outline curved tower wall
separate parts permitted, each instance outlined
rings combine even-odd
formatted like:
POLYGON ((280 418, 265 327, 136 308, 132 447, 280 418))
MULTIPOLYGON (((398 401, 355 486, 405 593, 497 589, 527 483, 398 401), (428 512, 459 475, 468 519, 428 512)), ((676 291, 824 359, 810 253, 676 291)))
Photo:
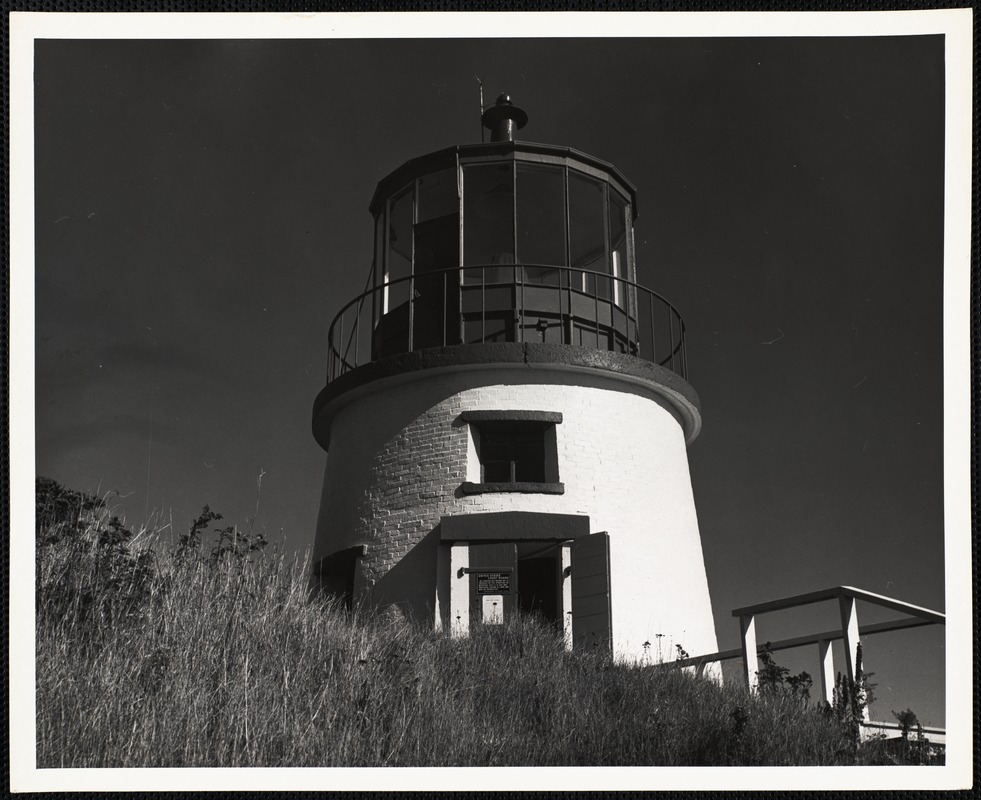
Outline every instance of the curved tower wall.
POLYGON ((666 659, 674 643, 695 654, 716 651, 716 637, 689 474, 684 423, 676 402, 653 383, 599 370, 550 366, 487 365, 424 370, 372 381, 343 393, 320 412, 329 417, 329 448, 314 558, 365 545, 354 576, 353 596, 379 606, 396 605, 415 618, 432 620, 437 627, 448 625, 450 568, 447 543, 440 544, 440 521, 448 516, 517 511, 588 517, 589 532, 608 532, 613 649, 618 658, 632 660, 657 651, 658 634, 666 659), (516 409, 562 413, 562 421, 554 426, 554 447, 563 494, 503 492, 466 494, 462 484, 480 481, 472 434, 463 412, 516 409))

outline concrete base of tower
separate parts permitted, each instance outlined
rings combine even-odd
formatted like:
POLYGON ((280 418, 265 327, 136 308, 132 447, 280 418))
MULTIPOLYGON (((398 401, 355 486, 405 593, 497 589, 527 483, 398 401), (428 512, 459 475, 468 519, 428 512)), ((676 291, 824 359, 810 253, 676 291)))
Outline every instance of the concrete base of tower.
POLYGON ((701 423, 694 392, 675 376, 669 385, 646 376, 595 365, 522 360, 397 371, 350 383, 345 391, 322 396, 315 419, 318 439, 329 446, 314 556, 324 585, 376 606, 396 605, 407 615, 459 635, 477 625, 494 624, 521 610, 536 613, 579 647, 609 647, 620 660, 673 660, 676 644, 693 654, 715 652, 716 638, 685 447, 701 423))

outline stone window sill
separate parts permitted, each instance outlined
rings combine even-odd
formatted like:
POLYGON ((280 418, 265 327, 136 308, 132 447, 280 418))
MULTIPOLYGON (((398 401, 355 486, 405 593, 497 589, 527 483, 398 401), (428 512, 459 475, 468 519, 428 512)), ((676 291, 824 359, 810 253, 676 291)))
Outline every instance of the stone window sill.
POLYGON ((522 493, 545 494, 564 494, 564 484, 560 482, 506 482, 484 483, 464 482, 461 487, 462 491, 465 495, 471 495, 489 493, 522 493))

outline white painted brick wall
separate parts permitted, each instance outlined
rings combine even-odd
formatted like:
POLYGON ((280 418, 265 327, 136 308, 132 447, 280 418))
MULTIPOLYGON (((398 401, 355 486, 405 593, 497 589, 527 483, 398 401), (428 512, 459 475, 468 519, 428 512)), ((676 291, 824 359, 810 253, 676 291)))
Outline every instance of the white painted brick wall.
POLYGON ((619 656, 638 659, 647 640, 655 653, 658 633, 665 656, 679 643, 693 655, 716 650, 716 640, 682 429, 664 401, 613 376, 561 372, 550 368, 485 369, 417 375, 402 384, 368 392, 339 411, 333 423, 314 558, 357 543, 369 544, 361 569, 365 589, 379 584, 387 600, 400 593, 417 594, 414 605, 434 605, 435 537, 423 541, 444 515, 515 510, 589 515, 592 530, 610 533, 614 637, 619 656), (564 421, 555 427, 560 480, 566 485, 564 495, 506 494, 461 495, 459 487, 465 480, 480 480, 461 411, 507 409, 562 411, 564 421), (417 545, 418 581, 408 566, 387 575, 417 545))

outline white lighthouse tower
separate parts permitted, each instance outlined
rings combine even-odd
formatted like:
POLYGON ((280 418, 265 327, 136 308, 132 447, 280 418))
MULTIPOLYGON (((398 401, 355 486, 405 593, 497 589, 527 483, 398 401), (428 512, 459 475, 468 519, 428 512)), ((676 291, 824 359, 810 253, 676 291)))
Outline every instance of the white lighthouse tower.
POLYGON ((368 290, 345 305, 330 326, 328 380, 313 406, 313 433, 328 454, 314 553, 316 579, 322 589, 356 603, 400 607, 407 615, 459 636, 478 625, 498 624, 519 610, 536 613, 566 633, 571 646, 612 651, 618 659, 641 659, 659 635, 697 654, 718 649, 685 450, 701 429, 698 397, 686 379, 684 324, 669 301, 637 284, 633 234, 636 188, 612 165, 570 148, 514 140, 528 116, 503 95, 482 115, 492 141, 451 147, 408 161, 380 182, 369 207, 375 222, 374 257, 368 290))

